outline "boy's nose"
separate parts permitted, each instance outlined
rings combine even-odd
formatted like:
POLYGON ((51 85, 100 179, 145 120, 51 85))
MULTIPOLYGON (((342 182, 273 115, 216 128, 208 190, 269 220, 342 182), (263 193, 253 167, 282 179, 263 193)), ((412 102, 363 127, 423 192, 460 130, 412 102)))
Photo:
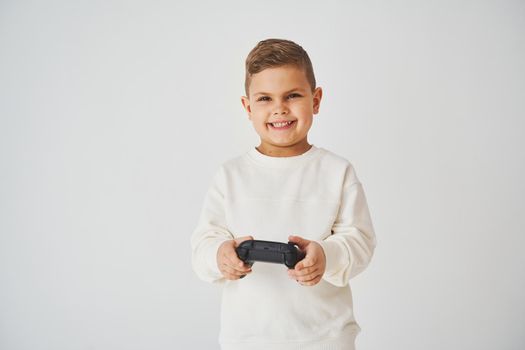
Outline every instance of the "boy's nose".
POLYGON ((285 106, 281 105, 280 105, 276 107, 273 113, 273 115, 282 115, 287 114, 288 110, 285 106))

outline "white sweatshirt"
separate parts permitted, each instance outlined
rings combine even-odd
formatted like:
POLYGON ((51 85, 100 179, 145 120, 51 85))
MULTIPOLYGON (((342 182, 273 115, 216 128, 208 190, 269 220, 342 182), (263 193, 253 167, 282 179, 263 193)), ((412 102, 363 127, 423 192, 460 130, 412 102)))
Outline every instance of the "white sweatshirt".
POLYGON ((220 344, 222 349, 309 350, 320 349, 341 350, 354 349, 354 340, 360 329, 353 315, 352 296, 348 281, 366 268, 372 256, 376 243, 375 235, 362 186, 351 164, 345 159, 329 151, 313 146, 300 156, 286 157, 272 157, 264 155, 254 148, 241 156, 226 162, 220 167, 206 196, 199 222, 191 238, 193 270, 202 280, 222 284, 222 294, 220 344), (255 262, 250 273, 243 279, 232 281, 223 278, 216 261, 217 249, 223 241, 249 235, 259 240, 286 242, 290 234, 318 242, 323 247, 326 257, 326 270, 321 281, 315 286, 303 286, 290 279, 285 265, 255 262))

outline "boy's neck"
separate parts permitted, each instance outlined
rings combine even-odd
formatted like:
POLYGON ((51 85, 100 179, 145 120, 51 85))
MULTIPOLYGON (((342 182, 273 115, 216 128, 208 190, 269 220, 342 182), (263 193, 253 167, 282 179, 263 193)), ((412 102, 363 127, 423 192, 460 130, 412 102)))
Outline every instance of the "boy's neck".
POLYGON ((259 152, 265 155, 272 157, 288 157, 297 156, 303 154, 311 149, 312 145, 310 145, 306 139, 301 142, 297 144, 291 146, 281 147, 267 144, 263 142, 256 148, 259 152))

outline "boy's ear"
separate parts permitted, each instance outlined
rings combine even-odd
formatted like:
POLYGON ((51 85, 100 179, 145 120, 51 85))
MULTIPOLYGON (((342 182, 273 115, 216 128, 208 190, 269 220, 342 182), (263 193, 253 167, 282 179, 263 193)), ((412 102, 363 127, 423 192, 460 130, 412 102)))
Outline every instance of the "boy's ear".
POLYGON ((322 88, 320 87, 318 87, 314 90, 313 95, 313 112, 314 114, 318 114, 322 97, 322 88))
POLYGON ((241 96, 241 102, 244 108, 248 114, 250 121, 251 119, 251 111, 250 102, 247 96, 241 96))

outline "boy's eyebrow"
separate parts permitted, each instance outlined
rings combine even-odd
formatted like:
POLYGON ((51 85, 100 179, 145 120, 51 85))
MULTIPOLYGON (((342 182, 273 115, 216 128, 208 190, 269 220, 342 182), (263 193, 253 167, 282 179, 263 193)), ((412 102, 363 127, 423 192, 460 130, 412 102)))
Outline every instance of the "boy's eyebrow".
MULTIPOLYGON (((286 94, 287 94, 294 91, 304 91, 304 89, 300 88, 296 88, 289 90, 283 93, 286 94)), ((271 95, 271 93, 263 92, 257 92, 253 94, 255 95, 253 96, 260 95, 271 95)))

